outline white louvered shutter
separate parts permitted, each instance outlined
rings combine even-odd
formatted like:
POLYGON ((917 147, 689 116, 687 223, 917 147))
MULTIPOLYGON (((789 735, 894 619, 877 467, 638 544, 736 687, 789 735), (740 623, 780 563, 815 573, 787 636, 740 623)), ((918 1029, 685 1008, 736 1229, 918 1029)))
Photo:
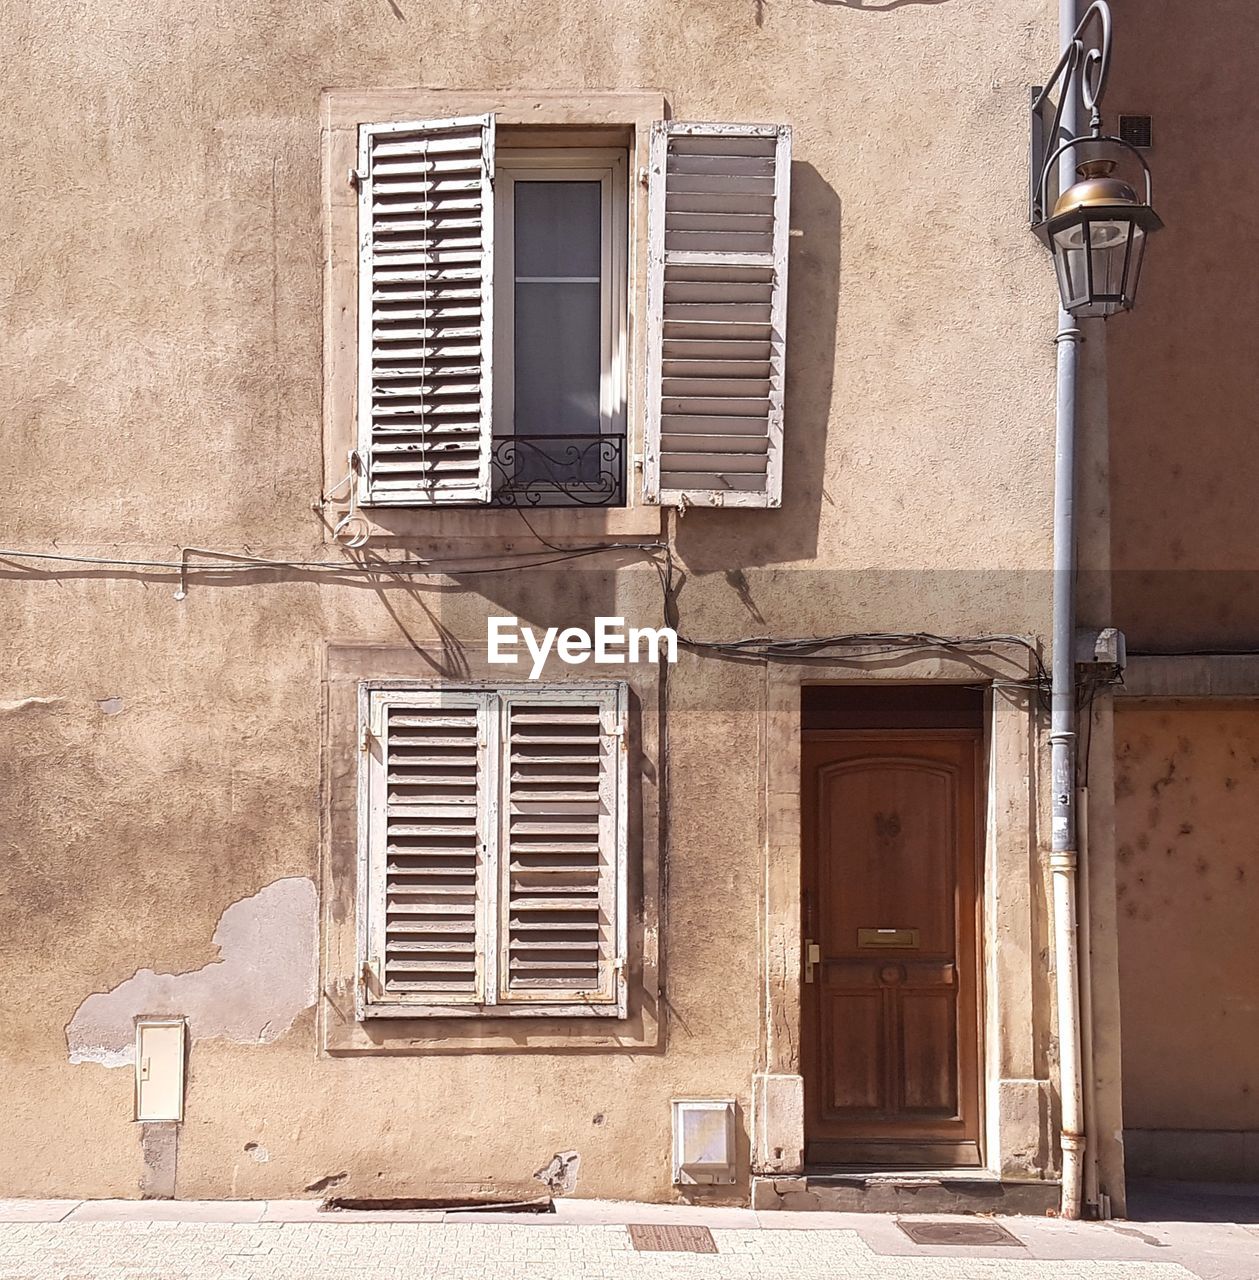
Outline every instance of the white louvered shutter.
POLYGON ((657 122, 652 131, 649 200, 648 426, 644 471, 645 499, 667 505, 775 507, 781 503, 782 446, 790 161, 790 127, 657 122))
POLYGON ((369 864, 368 873, 368 949, 376 981, 375 1002, 395 1005, 480 1003, 488 982, 484 960, 493 887, 489 867, 493 815, 493 772, 488 766, 497 745, 497 725, 485 696, 470 692, 376 692, 371 695, 368 780, 369 864))
POLYGON ((376 505, 428 505, 490 501, 492 291, 494 120, 493 115, 441 120, 361 125, 359 136, 359 245, 358 434, 362 502, 376 505))
POLYGON ((555 689, 504 694, 503 752, 507 759, 502 794, 499 906, 499 1000, 505 1004, 570 1004, 578 1007, 609 1006, 624 1012, 626 789, 625 699, 623 686, 570 691, 555 689))

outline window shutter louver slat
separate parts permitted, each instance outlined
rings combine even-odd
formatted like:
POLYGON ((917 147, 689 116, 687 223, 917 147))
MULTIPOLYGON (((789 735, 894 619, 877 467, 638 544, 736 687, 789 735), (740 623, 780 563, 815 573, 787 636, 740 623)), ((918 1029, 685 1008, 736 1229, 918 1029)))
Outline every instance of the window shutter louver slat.
POLYGON ((649 207, 648 422, 644 488, 647 501, 661 504, 770 507, 780 505, 790 162, 789 127, 659 122, 652 128, 649 207))
POLYGON ((504 1002, 611 1004, 621 999, 624 979, 618 963, 623 945, 621 891, 623 828, 622 700, 615 690, 573 691, 545 695, 505 695, 504 772, 500 882, 501 924, 499 998, 504 1002))
POLYGON ((376 721, 373 812, 379 825, 377 867, 380 901, 373 938, 384 1001, 426 1004, 475 1003, 483 998, 490 793, 486 764, 491 741, 485 700, 475 695, 416 694, 380 699, 373 711, 376 721))
POLYGON ((489 502, 490 492, 494 117, 486 116, 359 127, 359 285, 358 430, 362 502, 374 505, 430 505, 489 502))

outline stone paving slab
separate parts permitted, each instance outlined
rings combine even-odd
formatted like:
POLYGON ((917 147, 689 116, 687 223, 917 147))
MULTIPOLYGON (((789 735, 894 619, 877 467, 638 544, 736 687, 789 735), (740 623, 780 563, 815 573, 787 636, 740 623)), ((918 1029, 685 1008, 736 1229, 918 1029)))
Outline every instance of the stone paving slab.
POLYGON ((83 1202, 76 1200, 0 1199, 0 1223, 13 1222, 60 1222, 83 1202))
POLYGON ((1128 1260, 1038 1260, 1010 1248, 999 1258, 973 1256, 892 1256, 879 1254, 854 1230, 714 1229, 717 1254, 635 1252, 625 1225, 536 1225, 465 1222, 422 1223, 165 1221, 152 1219, 12 1223, 0 1226, 0 1280, 333 1280, 518 1280, 644 1280, 648 1277, 693 1280, 1190 1280, 1192 1273, 1175 1263, 1128 1260))
POLYGON ((263 1222, 314 1223, 329 1225, 369 1222, 384 1223, 439 1223, 446 1217, 442 1210, 340 1210, 329 1212, 321 1208, 322 1200, 267 1201, 261 1218, 263 1222))
POLYGON ((76 1224, 86 1222, 124 1222, 243 1223, 261 1221, 268 1202, 263 1201, 91 1200, 82 1202, 68 1216, 65 1221, 76 1224))

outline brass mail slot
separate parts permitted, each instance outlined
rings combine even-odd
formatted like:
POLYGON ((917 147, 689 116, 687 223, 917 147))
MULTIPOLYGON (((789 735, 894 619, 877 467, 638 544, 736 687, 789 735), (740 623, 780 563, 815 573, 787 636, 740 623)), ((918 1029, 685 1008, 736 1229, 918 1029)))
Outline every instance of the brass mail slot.
POLYGON ((858 928, 858 947, 863 948, 880 948, 917 949, 919 945, 919 929, 869 928, 858 928))

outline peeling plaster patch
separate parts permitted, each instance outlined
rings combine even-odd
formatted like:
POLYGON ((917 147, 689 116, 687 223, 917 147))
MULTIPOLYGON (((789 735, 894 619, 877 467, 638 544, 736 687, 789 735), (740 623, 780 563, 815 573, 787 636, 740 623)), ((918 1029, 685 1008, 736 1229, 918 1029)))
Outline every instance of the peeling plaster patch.
POLYGON ((255 1162, 262 1163, 269 1162, 271 1158, 269 1151, 266 1147, 254 1142, 245 1143, 244 1150, 255 1162))
POLYGON ((121 697, 117 696, 111 696, 106 698, 97 700, 97 705, 100 711, 105 714, 110 716, 119 714, 123 708, 123 701, 121 697))
POLYGON ((301 1012, 315 1004, 317 981, 317 896, 313 881, 303 876, 279 879, 252 896, 229 906, 221 916, 212 939, 222 958, 185 974, 159 974, 150 969, 141 970, 108 992, 91 994, 78 1008, 66 1029, 69 1061, 113 1067, 130 1066, 134 1060, 135 1015, 186 1015, 192 1040, 222 1037, 243 1044, 265 1044, 280 1038, 301 1012))
POLYGON ((534 1173, 533 1177, 547 1186, 552 1195, 570 1194, 576 1189, 581 1160, 580 1156, 575 1150, 555 1154, 549 1163, 534 1173))
POLYGON ((15 714, 29 709, 49 707, 62 703, 64 699, 60 697, 39 697, 34 696, 18 699, 0 700, 0 714, 15 714))
POLYGON ((304 1190, 318 1193, 334 1188, 346 1180, 349 1172, 343 1171, 335 1174, 330 1174, 315 1180, 305 1186, 304 1190))
POLYGON ((124 1049, 112 1050, 103 1045, 83 1044, 75 1045, 72 1029, 74 1025, 73 1020, 67 1028, 67 1042, 70 1049, 69 1060, 72 1064, 92 1062, 108 1068, 132 1066, 134 1059, 134 1042, 129 1042, 124 1049))

